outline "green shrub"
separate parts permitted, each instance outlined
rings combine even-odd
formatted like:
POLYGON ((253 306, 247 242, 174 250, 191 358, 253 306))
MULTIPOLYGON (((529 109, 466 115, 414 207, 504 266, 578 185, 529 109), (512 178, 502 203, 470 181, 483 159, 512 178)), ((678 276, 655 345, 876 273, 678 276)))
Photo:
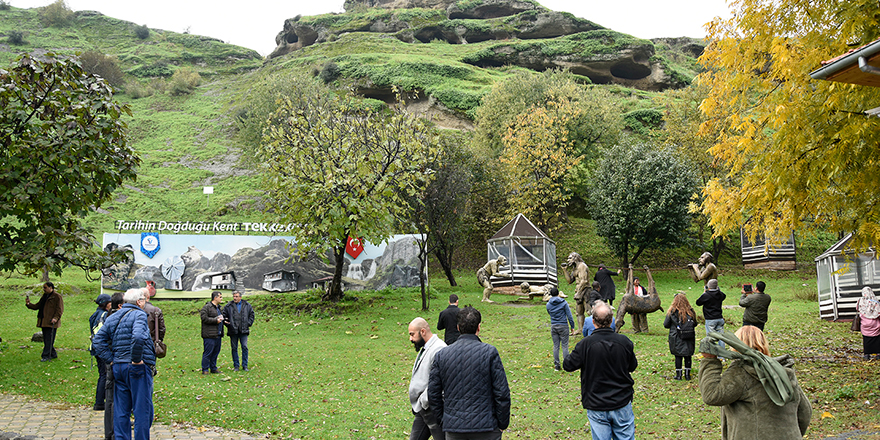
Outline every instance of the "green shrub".
POLYGON ((154 94, 154 90, 152 88, 137 81, 129 81, 125 87, 125 91, 130 97, 134 99, 138 99, 151 96, 154 94))
POLYGON ((24 37, 22 31, 13 30, 8 34, 7 39, 8 43, 14 45, 19 45, 24 44, 24 37))
POLYGON ((192 93, 197 86, 200 85, 201 77, 197 72, 189 68, 182 68, 175 71, 171 79, 170 92, 174 96, 192 93))
POLYGON ((123 71, 119 68, 117 58, 105 55, 96 51, 88 51, 83 53, 79 57, 80 63, 82 67, 87 73, 100 76, 113 86, 120 87, 124 85, 125 81, 123 71))
POLYGON ((68 6, 64 0, 58 0, 49 5, 39 9, 39 16, 41 21, 44 26, 59 27, 63 27, 68 25, 74 17, 74 12, 68 6))
POLYGON ((664 120, 664 115, 662 111, 654 109, 639 109, 623 114, 625 127, 640 135, 647 136, 651 134, 651 130, 658 129, 662 127, 664 120))
POLYGON ((150 37, 150 29, 144 24, 145 25, 137 26, 135 29, 135 34, 139 39, 144 40, 150 37))
POLYGON ((0 0, 0 10, 4 11, 9 10, 11 9, 11 5, 5 0, 0 0))
POLYGON ((154 92, 158 94, 162 94, 166 92, 168 88, 167 81, 163 78, 152 78, 150 81, 149 86, 154 92))
POLYGON ((319 74, 320 79, 326 83, 334 82, 340 75, 341 71, 338 65, 334 61, 329 61, 324 65, 319 74))

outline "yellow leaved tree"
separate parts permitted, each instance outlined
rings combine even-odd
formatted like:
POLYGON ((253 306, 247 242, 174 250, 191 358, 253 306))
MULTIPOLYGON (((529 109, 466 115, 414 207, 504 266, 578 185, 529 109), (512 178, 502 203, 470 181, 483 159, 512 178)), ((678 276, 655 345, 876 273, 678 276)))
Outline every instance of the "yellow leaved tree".
POLYGON ((545 230, 555 227, 563 217, 571 193, 566 189, 571 176, 570 172, 581 160, 574 147, 575 141, 570 137, 569 122, 577 119, 583 112, 579 106, 566 99, 547 102, 544 106, 536 106, 520 114, 502 137, 503 150, 499 159, 503 167, 509 190, 508 204, 510 217, 520 212, 545 230))
POLYGON ((880 119, 863 114, 865 110, 880 106, 880 89, 811 79, 809 74, 825 61, 880 38, 880 11, 876 0, 829 1, 777 0, 732 0, 733 18, 713 21, 707 27, 711 43, 700 60, 707 70, 698 80, 710 90, 700 107, 707 118, 701 128, 702 134, 718 132, 710 152, 730 170, 727 175, 710 179, 705 187, 702 209, 708 216, 716 236, 742 226, 746 220, 749 235, 764 234, 770 242, 783 239, 792 230, 823 230, 855 232, 857 246, 880 242, 880 156, 880 119))

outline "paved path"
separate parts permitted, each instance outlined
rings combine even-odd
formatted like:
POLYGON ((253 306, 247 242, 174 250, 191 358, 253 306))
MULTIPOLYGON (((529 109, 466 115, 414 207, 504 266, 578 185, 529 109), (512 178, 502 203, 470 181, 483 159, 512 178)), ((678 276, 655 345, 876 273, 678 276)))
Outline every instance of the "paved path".
MULTIPOLYGON (((23 396, 0 394, 0 432, 12 432, 25 436, 36 436, 42 439, 72 440, 87 439, 103 440, 103 411, 94 411, 89 408, 58 404, 34 400, 23 396)), ((242 433, 221 430, 217 428, 204 429, 176 424, 169 425, 161 424, 153 424, 150 438, 158 440, 172 439, 195 440, 255 440, 261 437, 255 437, 242 433)))

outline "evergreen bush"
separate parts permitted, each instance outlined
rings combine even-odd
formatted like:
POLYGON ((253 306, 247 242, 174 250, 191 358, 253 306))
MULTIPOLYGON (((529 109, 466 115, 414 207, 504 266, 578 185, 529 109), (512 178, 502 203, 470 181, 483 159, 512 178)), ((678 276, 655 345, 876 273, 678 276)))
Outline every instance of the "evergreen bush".
POLYGON ((334 82, 340 75, 341 71, 338 65, 334 61, 329 61, 324 65, 319 74, 320 79, 326 83, 334 82))
POLYGON ((4 11, 9 10, 11 9, 11 5, 5 0, 0 0, 0 10, 4 11))
POLYGON ((22 31, 13 30, 8 34, 7 39, 8 43, 14 45, 20 45, 25 43, 22 31))
POLYGON ((135 29, 135 34, 139 39, 144 40, 150 37, 150 29, 144 24, 145 25, 137 26, 135 29))

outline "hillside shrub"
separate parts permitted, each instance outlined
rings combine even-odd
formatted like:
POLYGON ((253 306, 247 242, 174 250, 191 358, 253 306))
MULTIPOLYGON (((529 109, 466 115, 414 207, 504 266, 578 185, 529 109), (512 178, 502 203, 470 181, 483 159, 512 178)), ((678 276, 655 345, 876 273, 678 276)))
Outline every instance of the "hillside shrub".
POLYGON ((338 65, 334 61, 329 61, 324 65, 319 74, 320 79, 325 83, 329 83, 334 81, 341 75, 341 71, 338 65))
POLYGON ((175 71, 171 79, 170 89, 170 93, 175 96, 192 93, 197 86, 201 84, 201 76, 195 71, 189 68, 182 68, 175 71))
POLYGON ((100 76, 113 86, 120 87, 125 84, 124 74, 118 65, 117 58, 95 51, 88 51, 83 53, 79 57, 80 63, 82 67, 87 73, 100 76))
POLYGON ((58 27, 63 27, 68 25, 74 17, 74 12, 68 6, 64 0, 56 0, 54 3, 39 9, 39 15, 41 23, 45 26, 58 27))
POLYGON ((168 89, 168 83, 166 79, 159 77, 150 79, 149 87, 156 93, 161 94, 165 93, 168 89))
POLYGON ((144 40, 150 37, 150 29, 144 24, 145 25, 137 26, 135 29, 135 34, 139 39, 144 40))
POLYGON ((0 10, 4 11, 9 10, 11 9, 11 5, 5 0, 0 0, 0 10))
POLYGON ((14 30, 9 32, 7 39, 8 43, 14 45, 19 45, 24 44, 24 37, 21 31, 14 30))
POLYGON ((137 81, 131 81, 126 84, 125 89, 125 93, 129 95, 132 99, 138 99, 151 96, 154 94, 154 90, 148 85, 144 85, 137 81))
POLYGON ((625 127, 633 132, 642 136, 649 136, 652 130, 658 129, 662 127, 664 120, 664 113, 656 109, 639 109, 623 114, 625 127))

